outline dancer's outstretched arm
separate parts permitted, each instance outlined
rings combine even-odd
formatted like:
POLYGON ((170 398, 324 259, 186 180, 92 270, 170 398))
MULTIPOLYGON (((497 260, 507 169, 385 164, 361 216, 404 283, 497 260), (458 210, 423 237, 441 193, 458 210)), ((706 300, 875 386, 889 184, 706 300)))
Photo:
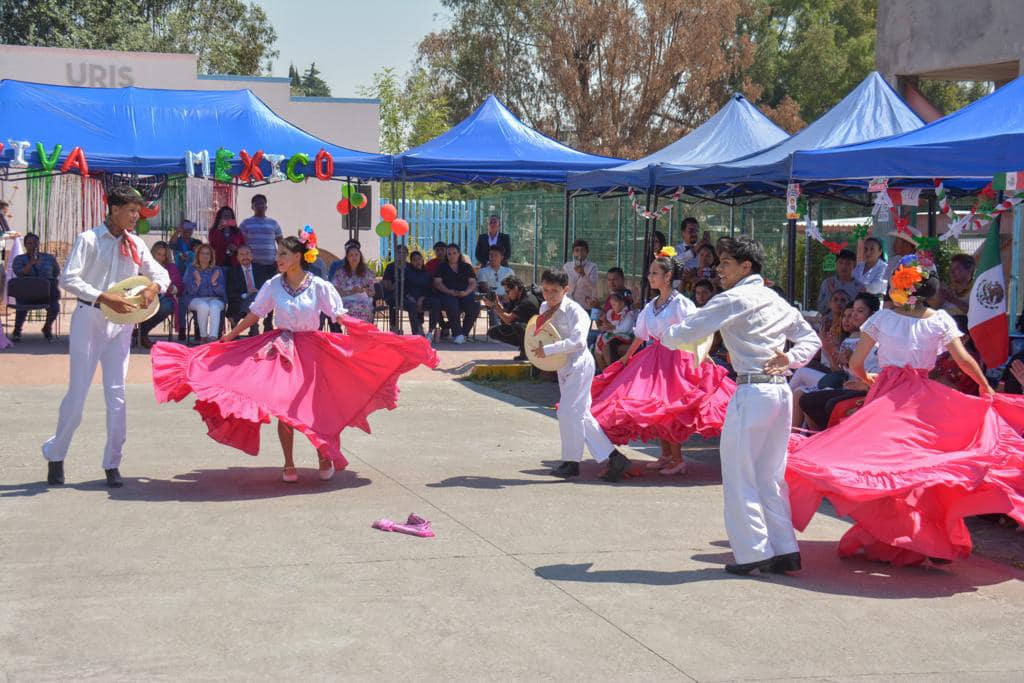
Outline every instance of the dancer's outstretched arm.
POLYGON ((221 337, 220 341, 224 342, 228 342, 233 340, 259 321, 260 317, 250 312, 232 329, 226 333, 221 337))

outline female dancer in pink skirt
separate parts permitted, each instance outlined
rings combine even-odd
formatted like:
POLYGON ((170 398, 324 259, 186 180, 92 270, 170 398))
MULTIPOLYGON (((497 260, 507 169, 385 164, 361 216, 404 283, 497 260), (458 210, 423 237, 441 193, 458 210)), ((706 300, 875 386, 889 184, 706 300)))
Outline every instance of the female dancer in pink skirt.
POLYGON ((648 274, 649 285, 658 293, 639 313, 634 331, 635 339, 623 358, 609 366, 592 384, 592 413, 611 441, 616 444, 622 444, 638 438, 645 441, 657 438, 661 443, 662 458, 647 466, 668 475, 684 473, 686 465, 681 453, 681 443, 695 433, 705 437, 720 435, 729 401, 736 388, 724 368, 710 361, 697 365, 692 352, 669 349, 660 343, 660 338, 670 326, 679 322, 696 310, 696 306, 672 287, 674 267, 669 246, 651 264, 648 274), (636 353, 643 341, 651 342, 645 349, 636 353))
POLYGON ((900 564, 916 564, 928 557, 937 562, 967 557, 973 545, 963 517, 987 513, 1005 513, 1024 524, 1024 398, 993 393, 978 364, 964 349, 956 323, 946 312, 929 308, 925 302, 937 291, 937 278, 912 255, 903 258, 891 278, 890 296, 896 308, 879 310, 862 325, 860 340, 850 362, 850 371, 871 386, 863 408, 837 425, 810 437, 792 437, 786 477, 790 490, 794 527, 804 530, 825 496, 840 514, 854 519, 854 526, 842 537, 838 550, 841 557, 864 553, 868 558, 900 564), (979 397, 968 395, 927 378, 943 348, 979 386, 979 397), (877 343, 880 374, 864 372, 864 359, 877 343))
POLYGON ((303 433, 319 451, 319 478, 326 480, 348 464, 340 450, 340 432, 351 425, 370 433, 367 416, 379 408, 395 409, 398 401, 397 377, 421 364, 436 368, 436 355, 424 338, 392 335, 347 315, 335 287, 305 270, 313 248, 293 236, 278 241, 277 260, 279 274, 265 283, 255 297, 245 318, 222 337, 221 342, 191 349, 177 344, 157 343, 152 350, 154 388, 158 402, 180 401, 192 392, 198 397, 194 407, 206 423, 212 439, 254 455, 259 453, 260 425, 278 418, 278 434, 284 454, 283 482, 296 482, 298 477, 293 460, 294 429, 303 433), (237 341, 232 341, 273 310, 276 328, 259 336, 237 341), (345 326, 348 334, 320 333, 320 313, 345 326))

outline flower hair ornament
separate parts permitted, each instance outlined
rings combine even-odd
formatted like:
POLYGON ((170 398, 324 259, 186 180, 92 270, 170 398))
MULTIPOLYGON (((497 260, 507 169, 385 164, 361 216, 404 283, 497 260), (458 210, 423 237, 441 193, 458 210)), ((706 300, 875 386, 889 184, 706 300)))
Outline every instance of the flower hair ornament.
POLYGON ((657 253, 656 258, 666 258, 673 259, 676 257, 677 253, 674 247, 670 246, 665 246, 657 253))
POLYGON ((901 258, 898 265, 890 280, 889 296, 893 303, 902 307, 907 310, 915 308, 919 301, 916 292, 923 282, 927 280, 931 275, 926 266, 916 253, 901 258))
POLYGON ((312 264, 317 260, 319 253, 317 247, 317 240, 316 233, 310 225, 306 225, 299 233, 298 239, 308 247, 304 255, 304 259, 307 263, 312 264))

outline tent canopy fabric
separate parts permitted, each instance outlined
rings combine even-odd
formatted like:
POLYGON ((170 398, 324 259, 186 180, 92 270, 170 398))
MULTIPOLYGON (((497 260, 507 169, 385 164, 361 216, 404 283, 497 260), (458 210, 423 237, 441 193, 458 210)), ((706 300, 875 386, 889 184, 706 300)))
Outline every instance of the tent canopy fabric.
POLYGON ((564 183, 569 171, 584 171, 621 164, 623 160, 580 152, 543 135, 521 122, 494 96, 490 95, 472 114, 443 134, 395 157, 397 170, 404 179, 424 182, 485 183, 522 181, 564 183))
POLYGON ((643 158, 614 167, 591 172, 570 174, 567 188, 602 192, 619 187, 632 187, 645 190, 651 189, 656 165, 663 164, 694 168, 722 163, 750 155, 785 140, 789 135, 776 125, 740 94, 735 94, 717 113, 687 135, 667 146, 643 158))
POLYGON ((916 130, 882 139, 828 150, 799 152, 795 155, 792 172, 795 179, 815 180, 889 178, 899 184, 898 179, 981 179, 983 186, 994 174, 1024 169, 1024 76, 1015 80, 958 111, 916 130))
POLYGON ((822 149, 871 140, 918 129, 924 125, 922 121, 877 72, 873 72, 830 110, 804 129, 766 150, 727 163, 696 170, 668 165, 656 168, 656 180, 659 186, 672 187, 683 186, 687 194, 719 198, 755 194, 783 194, 790 179, 793 154, 801 150, 822 149))
MULTIPOLYGON (((41 142, 48 156, 57 144, 63 145, 57 167, 76 146, 84 151, 90 170, 150 175, 186 173, 186 153, 207 150, 212 160, 220 147, 235 153, 230 173, 237 176, 243 166, 238 156, 240 150, 284 155, 286 160, 298 152, 309 155, 310 163, 295 166, 295 173, 314 175, 312 159, 322 148, 334 157, 334 177, 392 178, 391 156, 361 152, 334 145, 311 135, 281 118, 249 90, 170 90, 139 88, 93 88, 39 84, 4 79, 0 83, 0 138, 31 142, 25 157, 32 169, 41 166, 35 143, 41 142)), ((15 154, 10 144, 0 155, 0 167, 9 167, 15 154)), ((260 168, 268 178, 272 167, 265 159, 260 168)))

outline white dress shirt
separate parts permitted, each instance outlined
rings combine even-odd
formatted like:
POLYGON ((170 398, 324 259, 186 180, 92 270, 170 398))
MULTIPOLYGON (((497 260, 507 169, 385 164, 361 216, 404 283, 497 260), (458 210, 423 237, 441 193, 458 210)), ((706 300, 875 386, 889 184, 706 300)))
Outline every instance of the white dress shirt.
POLYGON ((122 237, 133 242, 140 257, 141 264, 137 265, 130 256, 121 253, 121 238, 114 237, 105 224, 79 234, 75 241, 60 278, 60 287, 79 299, 89 302, 94 302, 113 285, 129 277, 142 274, 158 285, 160 292, 166 292, 171 283, 166 269, 157 262, 142 239, 133 233, 125 232, 122 237))
POLYGON ((865 262, 858 262, 853 271, 853 277, 863 291, 880 296, 886 294, 888 281, 887 283, 886 275, 888 267, 888 263, 883 259, 879 259, 872 267, 867 268, 865 262))
POLYGON ((680 242, 676 247, 677 256, 673 258, 683 270, 693 270, 699 267, 699 259, 696 252, 698 245, 690 246, 680 242))
MULTIPOLYGON (((545 355, 564 353, 568 355, 568 364, 562 368, 572 366, 584 353, 588 353, 586 343, 591 325, 591 320, 588 313, 578 304, 566 295, 549 321, 562 338, 558 341, 543 346, 545 355)), ((541 316, 549 310, 549 305, 545 300, 541 305, 539 311, 541 316)))
POLYGON ((563 268, 568 277, 568 296, 582 306, 586 306, 587 298, 597 299, 598 290, 598 272, 596 264, 588 260, 584 260, 582 264, 584 272, 582 278, 575 269, 576 263, 575 260, 566 263, 563 268))
POLYGON ((502 283, 503 280, 514 275, 514 271, 510 268, 506 266, 499 266, 497 272, 488 264, 480 268, 477 274, 477 278, 478 282, 486 283, 490 291, 496 292, 499 297, 504 297, 506 293, 502 283))
POLYGON ((262 319, 274 311, 274 326, 295 332, 319 330, 321 311, 333 321, 346 312, 342 299, 337 290, 332 284, 323 279, 310 274, 309 285, 298 294, 292 295, 284 288, 283 275, 279 273, 265 283, 256 295, 248 311, 262 319))
POLYGON ((718 330, 729 353, 731 364, 738 374, 762 373, 766 362, 773 358, 777 350, 782 350, 787 340, 795 344, 786 354, 793 369, 807 364, 820 347, 818 335, 797 310, 764 284, 763 277, 755 274, 748 276, 729 289, 715 296, 681 322, 671 327, 662 337, 662 343, 670 348, 701 341, 718 330))

